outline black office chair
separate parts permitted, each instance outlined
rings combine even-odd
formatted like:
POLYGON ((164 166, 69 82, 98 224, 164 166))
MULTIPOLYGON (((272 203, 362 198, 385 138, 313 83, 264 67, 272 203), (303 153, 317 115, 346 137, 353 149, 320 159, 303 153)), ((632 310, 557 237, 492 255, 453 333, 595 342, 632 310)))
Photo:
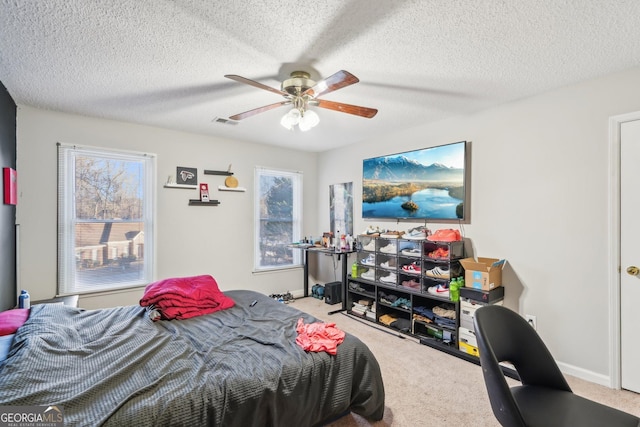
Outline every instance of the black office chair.
POLYGON ((522 316, 500 305, 487 305, 478 309, 475 314, 474 322, 481 365, 493 413, 503 427, 542 427, 564 426, 579 427, 627 426, 640 427, 640 418, 579 396, 573 393, 547 347, 536 332, 522 316), (510 362, 515 368, 522 384, 510 388, 503 373, 500 362, 510 362))

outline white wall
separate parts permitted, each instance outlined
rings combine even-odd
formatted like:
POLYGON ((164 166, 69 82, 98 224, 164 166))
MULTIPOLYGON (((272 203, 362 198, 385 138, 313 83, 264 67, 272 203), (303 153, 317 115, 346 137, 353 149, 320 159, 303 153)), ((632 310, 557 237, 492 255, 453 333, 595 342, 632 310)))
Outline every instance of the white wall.
MULTIPOLYGON (((317 218, 316 175, 317 154, 294 151, 125 123, 41 110, 19 105, 17 123, 17 169, 19 173, 19 199, 16 216, 20 228, 19 251, 19 287, 28 289, 33 300, 49 298, 56 294, 57 142, 156 153, 158 174, 157 211, 157 278, 203 274, 211 274, 223 290, 238 289, 252 289, 268 294, 302 290, 302 272, 301 268, 280 272, 253 274, 253 175, 255 165, 303 171, 304 195, 304 233, 309 236, 315 230, 317 218), (209 182, 212 197, 221 201, 218 207, 188 206, 188 199, 198 199, 197 190, 167 189, 161 187, 169 175, 175 176, 176 166, 198 167, 199 181, 209 182), (232 163, 234 175, 248 192, 219 192, 216 188, 224 183, 224 176, 204 175, 203 169, 225 170, 232 163)), ((120 305, 137 304, 144 289, 90 297, 84 295, 80 300, 81 307, 90 308, 120 305)))
MULTIPOLYGON (((471 221, 462 228, 476 255, 508 259, 503 279, 506 287, 506 305, 522 314, 537 315, 538 330, 565 371, 602 384, 610 384, 609 307, 608 244, 609 174, 608 119, 612 116, 640 110, 640 68, 564 88, 471 115, 400 131, 396 133, 321 154, 318 165, 318 193, 323 211, 328 211, 328 186, 334 182, 354 182, 356 231, 363 230, 372 223, 361 220, 361 178, 363 158, 465 140, 471 141, 471 221)), ((416 223, 373 222, 391 229, 408 229, 416 223)), ((319 227, 328 230, 328 214, 319 216, 319 227)), ((451 225, 428 224, 431 229, 447 228, 451 225)))
MULTIPOLYGON (((417 127, 317 155, 255 145, 142 126, 18 107, 18 163, 20 196, 16 215, 20 226, 20 286, 29 288, 33 299, 52 297, 56 288, 56 141, 158 153, 158 178, 160 183, 179 166, 194 166, 203 169, 225 169, 230 162, 247 193, 216 193, 222 204, 218 207, 187 207, 187 199, 196 197, 187 190, 158 189, 158 277, 211 273, 224 289, 249 288, 271 293, 301 288, 302 271, 252 275, 252 196, 253 166, 259 165, 304 171, 304 235, 314 235, 329 228, 329 184, 354 182, 356 232, 371 224, 360 219, 362 158, 464 140, 471 140, 471 221, 462 229, 476 256, 505 257, 509 262, 504 274, 506 305, 521 312, 537 315, 539 332, 565 370, 597 383, 609 384, 609 332, 608 219, 609 186, 608 119, 612 116, 640 110, 640 68, 561 89, 468 116, 417 127)), ((82 300, 84 307, 137 304, 141 291, 82 300)), ((322 282, 339 279, 339 266, 328 257, 319 257, 320 268, 312 271, 322 282)), ((416 223, 379 223, 389 228, 408 229, 416 223)), ((209 175, 206 180, 215 188, 221 178, 209 175)), ((433 229, 449 226, 428 224, 433 229)))

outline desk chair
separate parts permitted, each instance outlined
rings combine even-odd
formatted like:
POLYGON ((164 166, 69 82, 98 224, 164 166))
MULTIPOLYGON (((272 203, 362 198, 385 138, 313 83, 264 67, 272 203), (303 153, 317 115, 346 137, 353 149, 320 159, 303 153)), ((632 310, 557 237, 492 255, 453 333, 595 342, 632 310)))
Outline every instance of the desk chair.
POLYGON ((636 427, 640 426, 640 418, 574 394, 543 341, 532 327, 518 313, 498 305, 488 305, 480 308, 475 312, 474 324, 482 370, 493 413, 503 427, 549 427, 560 426, 601 427, 623 426, 636 427), (503 373, 500 362, 510 362, 515 368, 520 378, 521 385, 510 388, 503 373))

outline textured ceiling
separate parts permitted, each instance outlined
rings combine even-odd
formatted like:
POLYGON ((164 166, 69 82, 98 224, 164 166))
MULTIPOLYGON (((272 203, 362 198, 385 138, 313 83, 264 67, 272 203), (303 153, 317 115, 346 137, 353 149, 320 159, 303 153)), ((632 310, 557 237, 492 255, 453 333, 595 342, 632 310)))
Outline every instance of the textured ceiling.
POLYGON ((227 1, 167 0, 143 1, 121 0, 0 0, 0 78, 17 104, 312 151, 323 151, 405 128, 479 110, 572 83, 640 65, 640 0, 417 0, 413 1, 333 0, 308 2, 296 0, 227 1), (224 74, 237 74, 276 88, 295 69, 308 70, 317 81, 343 69, 357 76, 361 82, 325 95, 323 99, 376 108, 380 111, 372 120, 316 107, 321 123, 309 132, 287 131, 278 124, 287 107, 281 107, 229 125, 214 120, 283 100, 279 95, 224 78, 224 74))

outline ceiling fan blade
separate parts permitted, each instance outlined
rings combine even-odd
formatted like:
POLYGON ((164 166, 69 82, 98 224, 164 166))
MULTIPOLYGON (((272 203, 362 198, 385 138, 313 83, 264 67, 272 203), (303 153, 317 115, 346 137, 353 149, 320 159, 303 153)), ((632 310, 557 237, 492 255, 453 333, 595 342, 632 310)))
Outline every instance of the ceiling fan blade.
POLYGON ((291 100, 287 100, 264 106, 228 117, 233 120, 241 120, 275 108, 289 104, 291 104, 291 100))
POLYGON ((303 92, 302 95, 308 95, 316 98, 324 94, 329 93, 342 88, 360 82, 357 77, 345 70, 341 70, 318 82, 312 87, 303 92))
POLYGON ((283 91, 263 84, 253 80, 236 75, 225 75, 224 77, 234 80, 238 82, 246 84, 265 90, 281 95, 286 96, 290 95, 288 93, 283 91))
POLYGON ((367 118, 372 118, 377 114, 378 110, 376 109, 341 103, 332 101, 322 100, 317 99, 310 103, 317 105, 319 107, 355 115, 367 118))

